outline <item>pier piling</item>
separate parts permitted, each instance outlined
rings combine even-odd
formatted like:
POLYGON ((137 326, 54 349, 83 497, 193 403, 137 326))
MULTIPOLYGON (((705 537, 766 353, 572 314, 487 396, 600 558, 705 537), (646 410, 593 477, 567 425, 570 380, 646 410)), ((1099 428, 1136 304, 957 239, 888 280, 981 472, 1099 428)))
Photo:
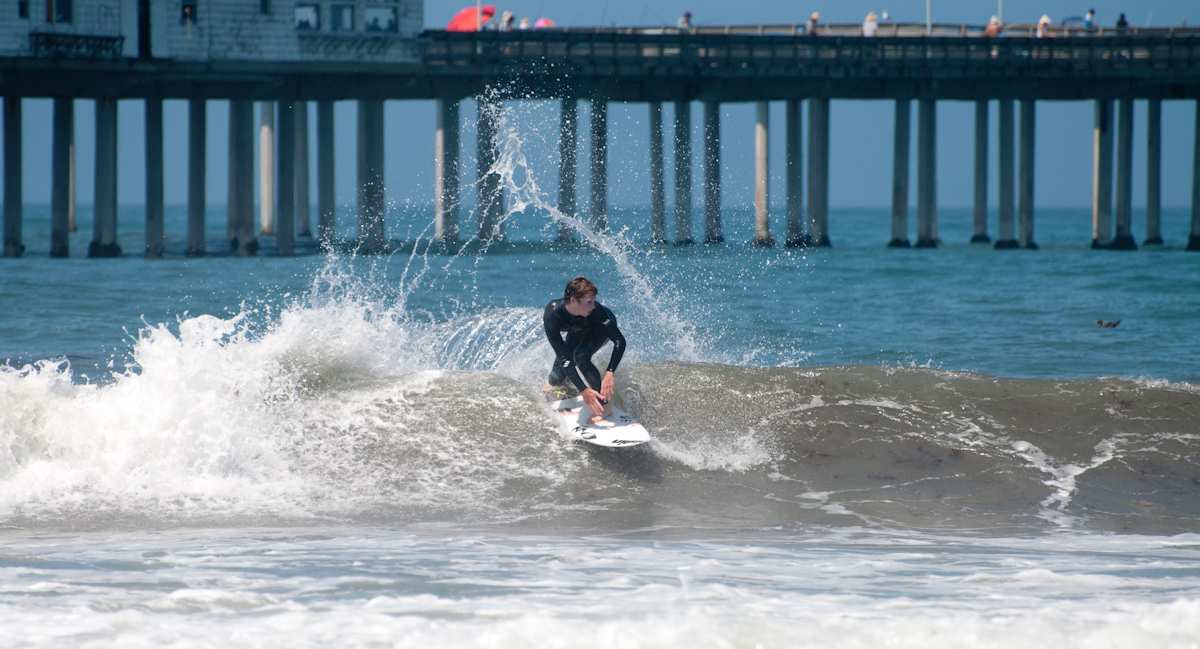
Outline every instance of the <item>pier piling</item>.
POLYGON ((936 190, 936 102, 932 99, 920 99, 919 103, 918 126, 918 226, 916 248, 932 248, 938 246, 936 190))
POLYGON ((1119 100, 1117 156, 1117 190, 1115 235, 1110 248, 1116 250, 1136 250, 1136 244, 1132 234, 1132 183, 1133 145, 1133 98, 1125 97, 1119 100))
POLYGON ((145 135, 146 195, 145 218, 145 257, 150 258, 162 257, 165 239, 163 121, 163 102, 161 98, 154 97, 145 99, 145 135))
POLYGON ((122 255, 117 239, 118 174, 117 137, 117 100, 113 98, 101 98, 96 101, 96 127, 94 217, 93 239, 89 245, 88 257, 113 257, 122 255))
POLYGON ((498 238, 502 235, 499 222, 504 210, 504 201, 499 174, 492 170, 499 158, 498 139, 499 122, 501 107, 499 101, 481 96, 477 101, 478 118, 477 131, 477 172, 478 184, 477 199, 478 225, 477 236, 480 240, 487 241, 498 238))
POLYGON ((1146 237, 1143 246, 1162 245, 1161 226, 1161 115, 1162 103, 1160 98, 1150 98, 1147 103, 1147 160, 1146 237))
POLYGON ((69 157, 70 137, 73 109, 73 100, 67 98, 55 97, 53 103, 51 194, 51 238, 50 257, 69 257, 69 222, 68 218, 69 176, 69 157))
POLYGON ((1020 246, 1015 238, 1014 207, 1014 105, 1012 99, 1001 99, 998 103, 999 122, 998 127, 998 148, 999 178, 998 187, 999 221, 997 231, 997 240, 994 245, 995 250, 1015 249, 1020 246))
POLYGON ((188 216, 186 256, 203 256, 206 252, 205 232, 206 188, 206 164, 207 112, 206 100, 202 98, 193 98, 189 100, 188 117, 188 216))
POLYGON ((909 248, 911 244, 908 238, 908 207, 909 171, 911 129, 911 101, 907 99, 896 99, 894 109, 894 127, 891 237, 887 247, 896 248, 909 248))
POLYGON ((1021 103, 1020 156, 1019 182, 1020 186, 1019 203, 1019 244, 1026 249, 1038 249, 1034 236, 1034 208, 1036 121, 1036 105, 1033 99, 1022 99, 1021 103))
POLYGON ((1107 99, 1095 100, 1093 139, 1093 170, 1092 213, 1093 219, 1092 248, 1106 248, 1111 245, 1113 236, 1112 211, 1112 101, 1107 99))
POLYGON ((1200 251, 1200 100, 1196 100, 1195 106, 1194 150, 1193 163, 1192 203, 1189 237, 1186 250, 1193 251, 1200 251))
MULTIPOLYGON (((561 100, 560 117, 560 132, 559 143, 560 153, 558 210, 562 215, 573 218, 577 216, 577 162, 578 140, 578 101, 573 98, 565 98, 561 100)), ((561 223, 557 239, 561 241, 569 240, 572 236, 570 227, 561 223)))
POLYGON ((336 232, 335 145, 334 102, 327 100, 317 102, 317 124, 318 188, 318 226, 317 237, 322 248, 327 248, 332 244, 336 232))
POLYGON ((253 103, 248 100, 232 100, 230 104, 229 127, 229 196, 228 203, 229 233, 232 250, 239 256, 252 256, 257 254, 259 245, 255 235, 253 177, 254 140, 253 103))
POLYGON ((660 244, 666 242, 664 159, 662 124, 662 103, 657 101, 649 103, 650 136, 650 180, 651 202, 651 244, 660 244))
POLYGON ((985 98, 975 101, 974 140, 974 185, 973 208, 973 233, 969 243, 990 243, 988 232, 988 204, 987 200, 988 188, 989 101, 985 98))
MULTIPOLYGON (((290 100, 278 101, 277 130, 277 187, 276 198, 277 202, 275 230, 277 255, 288 256, 294 254, 294 247, 296 224, 296 198, 297 194, 296 179, 297 171, 296 166, 297 114, 296 103, 290 100)), ((271 200, 269 196, 264 196, 263 201, 271 200)))
POLYGON ((22 147, 22 99, 18 96, 6 95, 3 102, 4 116, 4 223, 3 257, 19 257, 25 252, 22 238, 23 214, 23 199, 22 184, 23 180, 22 147))
POLYGON ((370 254, 383 253, 386 247, 385 228, 384 145, 384 123, 383 100, 359 100, 357 140, 358 144, 357 167, 358 197, 358 242, 360 251, 370 254))
POLYGON ((275 167, 278 159, 276 148, 276 125, 277 113, 276 102, 259 102, 260 120, 258 132, 259 154, 259 209, 260 233, 271 236, 275 231, 276 186, 277 174, 275 167))
POLYGON ((830 142, 829 137, 830 113, 830 100, 827 96, 810 99, 809 118, 809 207, 809 231, 813 246, 827 247, 831 245, 828 233, 828 190, 830 142))
POLYGON ((296 236, 312 238, 310 206, 309 167, 309 113, 307 101, 298 101, 294 103, 295 111, 295 158, 294 171, 295 193, 294 206, 296 214, 296 236))
POLYGON ((434 154, 435 174, 434 178, 435 222, 435 239, 441 242, 452 242, 458 239, 458 167, 460 130, 459 103, 458 99, 439 99, 437 103, 437 113, 434 143, 434 154))
POLYGON ((803 161, 801 99, 787 99, 785 106, 785 135, 786 139, 785 186, 787 198, 786 213, 787 223, 785 245, 789 247, 803 246, 808 244, 803 227, 802 202, 802 165, 803 161))
POLYGON ((760 247, 769 247, 775 244, 769 228, 769 153, 768 149, 769 133, 769 102, 761 101, 756 103, 755 146, 755 228, 754 245, 760 247))
POLYGON ((691 107, 689 101, 675 101, 675 152, 675 197, 676 245, 690 245, 694 243, 692 232, 692 161, 691 138, 691 107))
POLYGON ((705 237, 704 242, 709 245, 724 242, 721 218, 721 162, 720 105, 717 101, 704 101, 704 182, 705 202, 704 207, 705 237))
POLYGON ((607 231, 607 101, 601 98, 591 99, 590 142, 590 165, 591 169, 590 200, 591 223, 593 228, 600 232, 607 231))

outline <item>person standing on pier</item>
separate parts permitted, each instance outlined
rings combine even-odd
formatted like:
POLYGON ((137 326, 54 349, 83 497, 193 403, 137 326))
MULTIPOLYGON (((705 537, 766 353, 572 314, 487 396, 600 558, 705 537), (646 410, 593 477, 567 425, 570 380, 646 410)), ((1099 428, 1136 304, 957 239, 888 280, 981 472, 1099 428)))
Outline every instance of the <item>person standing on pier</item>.
POLYGON ((555 360, 543 391, 551 395, 559 388, 565 388, 568 381, 576 388, 595 421, 603 418, 604 408, 615 392, 615 373, 625 350, 626 341, 618 327, 616 318, 611 310, 595 301, 599 290, 587 277, 578 276, 567 282, 562 299, 551 300, 544 309, 543 322, 545 333, 555 353, 555 360), (590 357, 609 341, 613 344, 609 362, 603 376, 593 364, 590 357))
POLYGON ((878 20, 875 12, 871 11, 866 16, 862 25, 862 35, 865 37, 873 37, 877 35, 878 29, 878 20))
POLYGON ((818 35, 820 16, 819 11, 813 11, 807 21, 805 27, 805 31, 807 35, 812 36, 818 35))
POLYGON ((1095 11, 1093 8, 1089 8, 1083 19, 1083 26, 1085 30, 1090 31, 1095 28, 1095 11))
POLYGON ((691 33, 694 29, 694 26, 692 22, 692 13, 689 11, 684 11, 677 22, 677 28, 682 31, 691 33))

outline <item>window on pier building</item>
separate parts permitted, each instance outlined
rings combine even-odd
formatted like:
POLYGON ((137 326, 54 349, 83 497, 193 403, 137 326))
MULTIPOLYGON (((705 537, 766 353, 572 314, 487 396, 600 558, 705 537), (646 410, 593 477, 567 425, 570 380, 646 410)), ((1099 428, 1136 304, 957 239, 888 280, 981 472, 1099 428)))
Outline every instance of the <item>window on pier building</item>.
POLYGON ((331 6, 331 31, 338 32, 345 32, 354 31, 354 13, 355 9, 354 5, 344 4, 336 4, 331 6))
POLYGON ((180 22, 185 25, 196 24, 198 17, 197 8, 197 0, 183 0, 181 10, 181 15, 180 22))
POLYGON ((29 19, 29 0, 18 0, 18 17, 22 19, 29 19))
POLYGON ((315 4, 297 4, 294 10, 294 26, 297 31, 315 31, 320 29, 319 6, 315 4))
POLYGON ((364 30, 370 32, 398 32, 398 20, 396 7, 367 7, 364 12, 364 30))
POLYGON ((73 0, 46 0, 46 10, 47 22, 52 23, 71 23, 73 20, 73 0))

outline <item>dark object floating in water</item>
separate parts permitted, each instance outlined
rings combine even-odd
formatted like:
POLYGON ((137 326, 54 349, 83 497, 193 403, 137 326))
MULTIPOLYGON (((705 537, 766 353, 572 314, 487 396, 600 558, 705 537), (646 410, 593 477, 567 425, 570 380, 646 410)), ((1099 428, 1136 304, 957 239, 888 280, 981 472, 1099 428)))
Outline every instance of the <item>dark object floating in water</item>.
POLYGON ((1120 324, 1120 320, 1111 321, 1097 320, 1097 327, 1108 329, 1115 328, 1120 324))

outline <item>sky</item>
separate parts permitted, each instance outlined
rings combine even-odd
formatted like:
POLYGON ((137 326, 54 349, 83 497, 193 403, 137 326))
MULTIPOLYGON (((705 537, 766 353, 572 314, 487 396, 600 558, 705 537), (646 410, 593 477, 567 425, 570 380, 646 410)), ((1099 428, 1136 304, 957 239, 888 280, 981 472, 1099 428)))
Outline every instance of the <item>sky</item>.
MULTIPOLYGON (((561 26, 673 24, 682 10, 692 11, 695 24, 782 24, 802 21, 812 10, 820 11, 825 22, 857 24, 868 11, 887 11, 894 21, 923 22, 925 1, 848 0, 783 3, 768 0, 657 2, 638 0, 598 0, 586 3, 519 0, 497 5, 521 17, 551 17, 561 26)), ((891 199, 893 102, 889 101, 834 101, 831 112, 830 202, 832 207, 886 207, 891 199)), ((1090 205, 1092 102, 1038 102, 1035 204, 1040 207, 1085 207, 1090 205)), ((987 0, 932 0, 934 22, 981 24, 1002 10, 1005 22, 1035 22, 1044 12, 1055 21, 1096 8, 1099 24, 1110 25, 1123 10, 1134 25, 1200 25, 1200 3, 1193 0, 1143 0, 1135 5, 1115 0, 987 0)), ((434 103, 429 101, 392 101, 385 104, 385 181, 389 203, 422 206, 432 204, 434 103)), ((649 204, 647 105, 614 103, 609 106, 609 205, 636 206, 649 204)), ((973 195, 973 103, 945 101, 938 106, 938 205, 949 207, 969 206, 973 195)), ((722 105, 722 203, 727 207, 753 207, 753 103, 722 105)), ((1163 104, 1162 199, 1166 207, 1190 204, 1196 101, 1168 101, 1163 104)), ((536 180, 551 198, 557 196, 557 102, 510 102, 511 113, 524 139, 536 180)), ((30 204, 50 202, 51 101, 39 99, 24 100, 24 198, 30 204)), ((119 103, 118 197, 121 204, 144 203, 143 101, 127 100, 119 103)), ((187 202, 187 103, 167 100, 164 110, 166 155, 165 200, 169 205, 187 202)), ((354 200, 356 107, 353 101, 335 105, 338 205, 352 205, 354 200)), ((211 206, 226 202, 227 102, 209 102, 207 194, 211 206)), ((91 204, 94 192, 94 102, 76 101, 78 203, 91 204)), ((773 102, 770 117, 771 201, 783 203, 783 103, 773 102)), ((1145 102, 1135 103, 1134 204, 1145 203, 1145 102)), ((468 100, 463 107, 463 183, 474 169, 474 104, 468 100)), ((693 175, 697 205, 702 199, 701 105, 693 103, 693 175)), ((465 1, 425 1, 425 25, 441 28, 465 1)), ((580 106, 580 202, 587 204, 587 103, 580 106)), ((996 103, 992 103, 989 200, 996 209, 996 103)), ((311 110, 310 188, 315 205, 315 112, 311 110)), ((915 201, 915 130, 910 165, 910 201, 915 201)), ((673 182, 672 146, 666 137, 667 187, 673 182)), ((673 108, 664 105, 664 132, 669 134, 673 108)))

